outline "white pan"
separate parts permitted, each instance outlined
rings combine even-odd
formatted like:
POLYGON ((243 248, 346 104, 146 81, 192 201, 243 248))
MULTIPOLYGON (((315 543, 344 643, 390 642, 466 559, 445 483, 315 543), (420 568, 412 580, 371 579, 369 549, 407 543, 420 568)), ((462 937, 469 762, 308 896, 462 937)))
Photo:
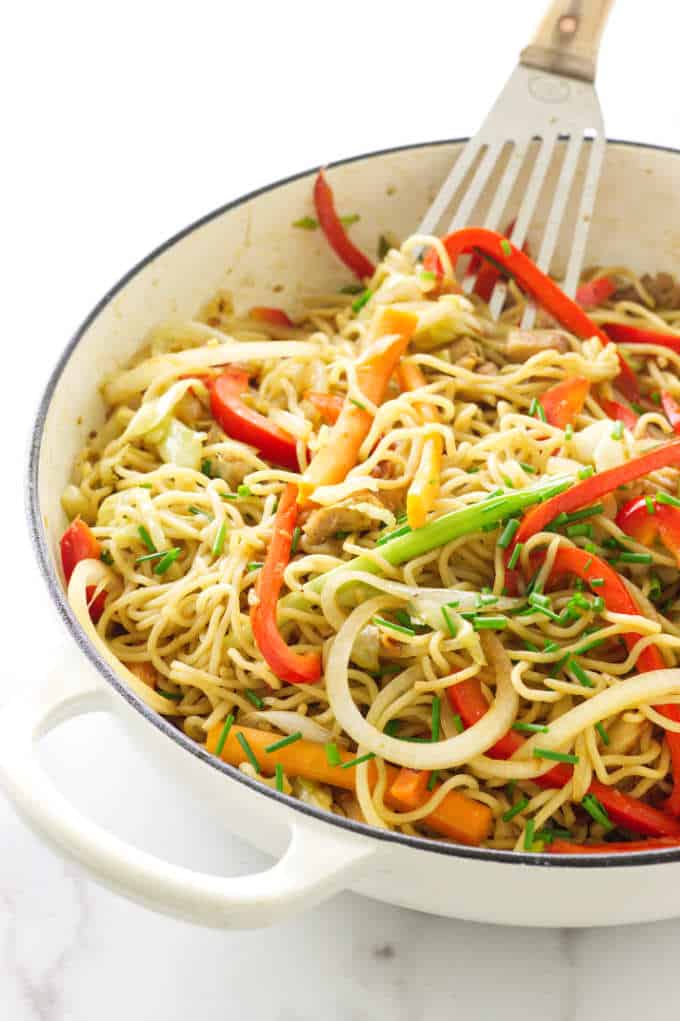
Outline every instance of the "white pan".
MULTIPOLYGON (((74 459, 91 429, 101 425, 103 409, 94 382, 130 357, 146 330, 158 319, 191 315, 218 287, 232 290, 241 308, 261 304, 294 305, 298 294, 337 288, 349 279, 317 233, 291 230, 291 221, 309 213, 313 174, 309 172, 248 195, 212 213, 160 247, 122 279, 94 309, 63 352, 42 399, 33 431, 28 480, 28 510, 32 537, 46 584, 69 633, 66 661, 40 690, 23 697, 0 712, 0 780, 22 817, 50 844, 82 865, 95 878, 139 903, 181 918, 214 927, 256 927, 276 922, 345 888, 430 913, 487 922, 534 926, 591 926, 656 920, 680 914, 680 850, 569 858, 474 849, 379 831, 322 812, 263 787, 210 755, 145 706, 103 662, 82 631, 67 605, 57 564, 58 539, 66 523, 59 501, 74 459), (278 859, 272 869, 249 877, 223 878, 172 865, 127 844, 87 820, 58 793, 39 762, 36 745, 41 735, 72 717, 101 708, 118 714, 131 736, 166 771, 168 785, 184 784, 237 834, 278 859)), ((676 200, 680 152, 616 142, 609 145, 590 242, 589 261, 630 265, 639 270, 680 270, 680 201, 676 200)), ((358 243, 373 251, 378 234, 390 229, 402 238, 412 231, 451 164, 460 141, 390 151, 349 160, 333 167, 331 177, 340 208, 362 214, 352 233, 358 243)))

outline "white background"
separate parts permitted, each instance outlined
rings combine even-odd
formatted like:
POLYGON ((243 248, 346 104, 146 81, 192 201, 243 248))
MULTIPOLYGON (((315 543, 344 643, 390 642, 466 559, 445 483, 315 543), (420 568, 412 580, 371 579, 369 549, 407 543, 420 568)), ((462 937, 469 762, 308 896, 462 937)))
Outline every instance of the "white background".
MULTIPOLYGON (((22 513, 24 454, 31 417, 50 367, 78 323, 109 286, 152 247, 209 209, 273 179, 356 152, 472 132, 506 77, 544 7, 542 0, 481 0, 263 3, 70 3, 20 3, 4 14, 0 52, 3 151, 1 167, 4 386, 0 405, 3 475, 0 699, 37 680, 65 642, 33 564, 22 513)), ((666 1018, 673 996, 680 922, 607 933, 513 932, 432 919, 345 896, 267 934, 214 934, 155 917, 92 886, 42 848, 0 799, 0 1017, 9 1021, 117 1021, 121 1017, 178 1021, 189 1016, 279 1021, 449 1018, 455 1012, 474 1020, 539 1016, 545 1021, 613 1014, 666 1018)), ((154 775, 107 722, 91 719, 48 741, 45 757, 60 783, 79 804, 129 838, 174 860, 233 873, 254 868, 263 859, 234 841, 226 842, 210 818, 154 775)), ((618 0, 602 49, 598 85, 609 136, 680 145, 680 92, 676 83, 680 13, 673 0, 618 0)))

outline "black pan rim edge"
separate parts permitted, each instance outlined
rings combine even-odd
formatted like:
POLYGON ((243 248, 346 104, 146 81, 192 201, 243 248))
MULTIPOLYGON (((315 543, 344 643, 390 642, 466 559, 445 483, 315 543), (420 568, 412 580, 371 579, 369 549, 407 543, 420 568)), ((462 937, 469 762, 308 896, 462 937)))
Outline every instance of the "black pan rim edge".
MULTIPOLYGON (((229 211, 266 193, 316 173, 319 167, 313 167, 261 187, 237 198, 204 215, 163 242, 133 266, 111 287, 83 321, 62 352, 45 386, 30 434, 26 480, 25 501, 29 530, 40 570, 60 617, 81 651, 119 695, 132 706, 154 727, 204 763, 262 796, 281 802, 294 811, 360 836, 419 850, 458 858, 499 862, 516 867, 561 868, 603 868, 666 864, 680 861, 680 849, 567 856, 478 848, 384 830, 328 813, 267 787, 209 753, 156 713, 131 691, 101 657, 82 630, 71 610, 59 579, 52 565, 39 507, 39 459, 46 418, 55 389, 72 354, 91 324, 124 287, 153 260, 192 233, 229 211)), ((411 150, 465 143, 467 138, 446 139, 412 143, 347 157, 327 165, 331 168, 411 150)), ((620 139, 609 139, 608 144, 644 149, 680 155, 680 148, 620 139)))

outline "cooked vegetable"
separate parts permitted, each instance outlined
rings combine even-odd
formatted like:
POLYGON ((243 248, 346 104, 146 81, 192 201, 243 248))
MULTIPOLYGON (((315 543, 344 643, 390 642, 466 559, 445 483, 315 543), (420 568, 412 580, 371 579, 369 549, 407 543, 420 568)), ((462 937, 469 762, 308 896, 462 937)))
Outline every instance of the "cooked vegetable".
MULTIPOLYGON (((77 517, 68 527, 63 534, 60 541, 61 560, 65 580, 68 585, 76 565, 81 561, 88 559, 99 560, 101 556, 101 548, 96 538, 86 523, 77 517)), ((102 591, 95 595, 97 589, 91 585, 86 592, 91 618, 96 623, 103 612, 106 601, 106 591, 102 591)))
MULTIPOLYGON (((323 745, 302 740, 284 744, 273 740, 276 736, 269 732, 233 726, 220 752, 220 758, 237 766, 246 759, 246 752, 238 736, 244 737, 257 763, 258 770, 265 775, 274 775, 277 763, 281 765, 287 776, 304 778, 347 790, 354 790, 356 781, 356 769, 344 767, 356 764, 356 756, 343 751, 338 752, 342 765, 330 765, 323 745)), ((433 831, 463 843, 478 844, 488 835, 492 817, 487 806, 468 798, 456 791, 450 791, 433 811, 424 820, 433 831)), ((412 798, 406 805, 401 798, 402 787, 397 785, 397 793, 393 795, 393 787, 399 776, 398 770, 388 766, 388 786, 385 797, 388 803, 400 810, 411 810, 412 798)), ((208 733, 207 750, 215 754, 222 727, 219 723, 208 733)), ((424 803, 433 795, 425 789, 420 804, 424 803)), ((376 775, 373 769, 369 774, 371 785, 375 784, 376 775)))
POLYGON ((248 314, 249 318, 268 323, 268 324, 292 328, 294 324, 285 311, 279 308, 273 307, 258 306, 250 309, 248 314))
POLYGON ((286 487, 280 500, 265 563, 259 575, 256 587, 257 601, 251 610, 250 616, 254 637, 263 656, 276 676, 290 683, 305 684, 317 682, 321 675, 321 658, 318 652, 297 653, 286 645, 278 629, 277 618, 277 603, 283 581, 283 573, 290 558, 293 533, 296 526, 298 511, 298 488, 290 482, 286 487))
POLYGON ((610 277, 597 277, 588 282, 580 284, 577 289, 575 298, 577 303, 586 310, 597 307, 607 301, 615 292, 617 288, 615 283, 610 277))
POLYGON ((318 221, 330 245, 342 262, 360 279, 371 278, 376 268, 371 262, 350 240, 340 218, 336 212, 332 190, 326 180, 322 168, 317 176, 314 188, 314 202, 318 221))
POLYGON ((342 410, 344 403, 344 399, 341 395, 333 394, 318 393, 313 391, 305 393, 305 398, 312 404, 321 415, 326 423, 332 425, 336 422, 342 410))
MULTIPOLYGON (((436 501, 440 487, 440 477, 443 442, 441 435, 436 432, 430 433, 426 432, 423 439, 423 447, 418 467, 407 495, 407 516, 409 525, 412 529, 422 527, 425 523, 427 515, 436 501)), ((417 363, 405 361, 398 366, 397 375, 401 389, 405 391, 416 390, 426 385, 426 380, 417 363)), ((437 416, 429 404, 421 404, 420 411, 425 422, 433 422, 437 416)))
POLYGON ((299 471, 296 442, 295 438, 265 417, 247 406, 242 399, 242 395, 248 390, 248 372, 233 368, 227 370, 217 377, 211 387, 211 409, 215 419, 227 435, 256 448, 261 455, 272 462, 293 471, 299 471))
POLYGON ((661 404, 667 418, 675 433, 680 435, 680 405, 667 391, 661 391, 661 404))
POLYGON ((573 377, 553 386, 543 393, 540 399, 540 403, 545 413, 546 420, 549 424, 558 428, 565 429, 567 425, 573 424, 577 416, 581 413, 590 388, 589 380, 579 377, 573 377))

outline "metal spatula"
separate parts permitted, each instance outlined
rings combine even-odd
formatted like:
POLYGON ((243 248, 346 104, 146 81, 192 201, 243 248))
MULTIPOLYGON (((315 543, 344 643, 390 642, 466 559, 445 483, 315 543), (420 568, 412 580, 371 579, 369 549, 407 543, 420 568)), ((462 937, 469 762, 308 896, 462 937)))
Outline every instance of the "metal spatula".
MULTIPOLYGON (((443 234, 472 224, 501 231, 509 214, 511 196, 519 202, 511 235, 512 242, 521 248, 540 204, 544 211, 542 237, 535 261, 542 270, 549 272, 561 230, 564 250, 569 253, 562 288, 573 297, 582 268, 587 237, 601 171, 605 145, 604 126, 594 82, 599 43, 613 0, 553 0, 532 42, 521 52, 520 61, 476 135, 468 141, 420 226, 420 234, 443 234), (441 222, 454 211, 445 231, 441 222), (557 159, 562 164, 548 175, 557 159)), ((504 302, 505 285, 497 284, 490 302, 492 317, 497 318, 504 302)), ((528 305, 521 325, 526 328, 534 324, 535 307, 528 305)), ((473 276, 463 284, 468 292, 475 286, 473 276)))

